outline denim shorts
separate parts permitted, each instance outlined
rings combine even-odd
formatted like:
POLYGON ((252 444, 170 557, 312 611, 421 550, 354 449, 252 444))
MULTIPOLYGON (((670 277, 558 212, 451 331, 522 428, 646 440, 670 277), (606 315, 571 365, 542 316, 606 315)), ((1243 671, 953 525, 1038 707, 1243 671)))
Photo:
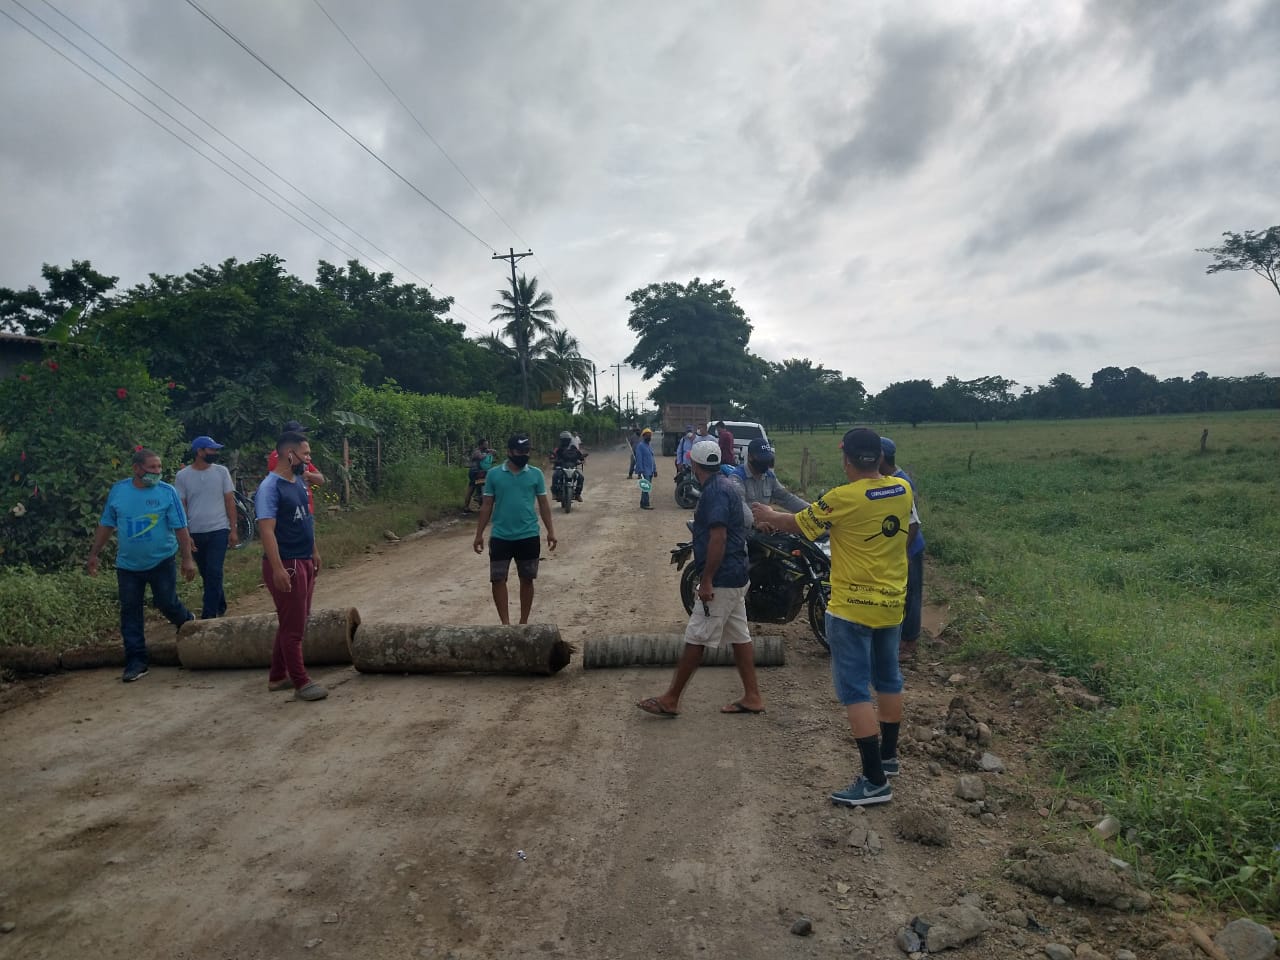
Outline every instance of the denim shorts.
POLYGON ((901 629, 900 624, 889 627, 873 628, 837 617, 828 612, 825 623, 828 643, 830 647, 833 682, 838 701, 845 706, 871 701, 871 688, 882 694, 902 693, 903 681, 899 666, 898 652, 901 629))

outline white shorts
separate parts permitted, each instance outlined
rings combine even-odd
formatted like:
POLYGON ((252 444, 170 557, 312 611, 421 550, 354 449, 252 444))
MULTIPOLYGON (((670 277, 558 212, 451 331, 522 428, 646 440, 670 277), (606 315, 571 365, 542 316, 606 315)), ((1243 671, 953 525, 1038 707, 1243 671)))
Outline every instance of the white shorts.
POLYGON ((751 642, 745 608, 745 598, 748 587, 744 586, 736 588, 715 587, 713 599, 706 604, 710 614, 703 608, 703 602, 695 596, 694 610, 690 617, 684 636, 684 643, 703 646, 717 646, 723 641, 735 644, 751 642))

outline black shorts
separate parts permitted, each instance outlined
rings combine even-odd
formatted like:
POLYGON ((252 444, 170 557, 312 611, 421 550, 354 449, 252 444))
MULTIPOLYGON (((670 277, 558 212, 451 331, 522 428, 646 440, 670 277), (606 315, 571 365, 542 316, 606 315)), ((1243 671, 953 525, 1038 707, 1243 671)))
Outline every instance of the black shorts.
POLYGON ((536 536, 518 540, 506 540, 494 537, 490 537, 490 582, 502 582, 508 579, 510 560, 515 559, 518 576, 521 580, 533 580, 537 577, 540 555, 540 538, 536 536))

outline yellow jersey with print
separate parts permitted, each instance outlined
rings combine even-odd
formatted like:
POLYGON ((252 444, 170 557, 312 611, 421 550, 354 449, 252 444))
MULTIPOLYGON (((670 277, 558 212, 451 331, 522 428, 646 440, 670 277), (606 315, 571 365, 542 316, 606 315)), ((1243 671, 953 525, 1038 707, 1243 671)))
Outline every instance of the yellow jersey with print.
POLYGON ((913 494, 909 483, 895 476, 861 479, 834 488, 795 516, 802 533, 812 541, 829 532, 832 562, 829 613, 842 619, 874 628, 895 626, 903 621, 907 574, 907 549, 913 494))

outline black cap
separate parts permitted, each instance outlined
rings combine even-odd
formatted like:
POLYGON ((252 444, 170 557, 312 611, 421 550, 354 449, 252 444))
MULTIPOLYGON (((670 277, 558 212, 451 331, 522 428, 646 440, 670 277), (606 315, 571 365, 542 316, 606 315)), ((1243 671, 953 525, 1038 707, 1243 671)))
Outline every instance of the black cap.
POLYGON ((305 433, 306 429, 298 420, 290 420, 285 423, 282 430, 283 433, 305 433))
POLYGON ((771 468, 775 462, 775 450, 765 438, 756 438, 750 441, 747 454, 748 460, 771 468))
POLYGON ((508 438, 507 446, 507 450, 526 451, 531 448, 531 441, 528 435, 523 433, 517 433, 508 438))
POLYGON ((862 466, 874 466, 879 463, 882 453, 881 437, 875 431, 868 428, 854 428, 845 433, 841 443, 841 447, 847 459, 852 463, 862 466))

